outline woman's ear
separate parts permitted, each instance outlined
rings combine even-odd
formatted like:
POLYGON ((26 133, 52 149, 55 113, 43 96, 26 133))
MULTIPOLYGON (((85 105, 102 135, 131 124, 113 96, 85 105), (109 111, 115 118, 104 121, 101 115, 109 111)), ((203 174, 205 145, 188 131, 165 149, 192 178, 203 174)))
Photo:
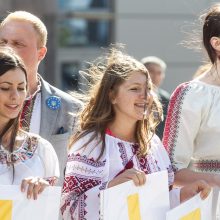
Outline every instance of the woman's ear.
POLYGON ((109 99, 110 101, 113 105, 116 104, 116 100, 115 93, 112 89, 109 93, 109 99))
POLYGON ((210 44, 212 45, 213 49, 214 49, 218 52, 220 52, 220 38, 218 37, 212 37, 210 40, 210 44))

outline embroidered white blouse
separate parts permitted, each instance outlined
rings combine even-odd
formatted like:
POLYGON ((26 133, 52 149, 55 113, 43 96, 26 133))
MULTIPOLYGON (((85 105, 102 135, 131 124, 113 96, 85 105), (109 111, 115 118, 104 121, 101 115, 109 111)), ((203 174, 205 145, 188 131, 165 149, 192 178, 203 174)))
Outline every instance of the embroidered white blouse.
POLYGON ((52 186, 56 180, 59 176, 59 166, 57 156, 52 146, 49 142, 37 135, 24 132, 24 140, 21 146, 12 153, 8 152, 3 146, 0 146, 0 185, 20 185, 22 180, 25 178, 33 176, 45 178, 52 186), (14 181, 13 178, 13 168, 10 164, 11 160, 11 154, 14 162, 14 181))
POLYGON ((187 167, 194 171, 207 172, 215 172, 220 173, 220 87, 204 83, 198 80, 194 80, 187 83, 181 84, 174 92, 171 97, 168 112, 164 134, 163 143, 169 153, 171 161, 174 171, 176 171, 187 167))
MULTIPOLYGON (((169 185, 172 185, 174 177, 169 158, 166 151, 158 137, 155 135, 151 141, 151 148, 148 155, 139 159, 137 158, 136 153, 138 145, 133 143, 127 142, 106 134, 105 138, 106 144, 106 148, 102 157, 98 162, 96 160, 99 156, 101 145, 97 139, 88 144, 86 148, 81 148, 88 141, 92 134, 88 134, 88 135, 76 142, 72 147, 69 153, 61 201, 61 211, 64 220, 80 220, 84 219, 91 220, 95 220, 99 219, 99 208, 100 204, 99 197, 100 190, 105 189, 109 181, 110 181, 122 171, 127 168, 128 169, 133 167, 137 169, 140 169, 147 174, 167 169, 169 178, 169 185)), ((176 195, 176 203, 179 203, 179 191, 174 193, 174 198, 176 195)))

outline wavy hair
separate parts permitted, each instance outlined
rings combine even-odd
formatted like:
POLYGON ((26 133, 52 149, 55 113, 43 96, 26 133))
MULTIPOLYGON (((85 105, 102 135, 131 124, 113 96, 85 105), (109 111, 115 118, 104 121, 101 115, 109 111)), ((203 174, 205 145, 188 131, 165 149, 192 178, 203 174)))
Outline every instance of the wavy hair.
MULTIPOLYGON (((77 141, 89 133, 93 132, 93 134, 87 143, 81 147, 86 147, 91 141, 100 136, 100 141, 102 142, 102 146, 98 160, 102 156, 105 149, 105 132, 109 123, 113 121, 115 114, 112 103, 111 102, 110 93, 117 94, 118 87, 134 72, 141 72, 147 77, 147 88, 152 88, 152 84, 146 67, 141 63, 132 57, 124 53, 116 47, 111 47, 105 56, 98 58, 94 63, 90 64, 90 68, 84 72, 90 77, 90 85, 89 94, 86 95, 87 98, 85 106, 80 115, 80 127, 78 132, 73 138, 70 146, 77 141)), ((159 123, 162 117, 162 108, 156 96, 153 96, 153 100, 152 104, 148 109, 148 117, 142 120, 137 122, 135 137, 139 145, 138 156, 146 155, 150 146, 150 140, 154 134, 156 125, 159 123)))

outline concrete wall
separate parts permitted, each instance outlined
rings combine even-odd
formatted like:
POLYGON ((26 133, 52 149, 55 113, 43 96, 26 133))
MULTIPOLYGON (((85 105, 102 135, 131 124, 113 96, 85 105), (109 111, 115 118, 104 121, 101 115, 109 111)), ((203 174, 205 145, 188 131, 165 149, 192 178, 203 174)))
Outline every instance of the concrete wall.
MULTIPOLYGON (((216 2, 211 0, 183 0, 179 1, 173 0, 115 0, 115 13, 113 13, 114 25, 115 28, 113 32, 114 38, 116 42, 125 43, 128 53, 139 59, 145 56, 152 55, 158 56, 165 60, 168 66, 166 77, 162 87, 171 92, 180 83, 191 79, 192 75, 200 64, 203 58, 202 53, 197 53, 192 50, 184 48, 180 43, 188 37, 182 32, 186 31, 193 32, 192 24, 198 17, 198 15, 213 3, 216 2)), ((48 45, 48 53, 41 67, 40 71, 47 80, 56 86, 61 87, 60 66, 62 62, 74 60, 82 61, 89 61, 95 59, 103 51, 99 48, 96 49, 92 48, 68 48, 64 50, 57 47, 56 40, 56 20, 58 17, 57 0, 40 0, 36 1, 24 0, 0 0, 0 9, 1 17, 4 17, 8 11, 21 10, 26 10, 31 12, 42 18, 48 29, 49 36, 48 45)))
POLYGON ((161 0, 139 0, 135 1, 131 0, 118 0, 115 2, 116 18, 115 22, 116 28, 115 32, 116 36, 116 42, 126 43, 127 47, 128 53, 139 59, 145 56, 153 55, 158 56, 165 60, 168 66, 167 71, 166 78, 162 86, 164 88, 170 92, 180 83, 191 79, 192 75, 201 63, 202 57, 202 53, 197 53, 180 45, 182 41, 187 39, 187 35, 182 32, 186 31, 190 32, 194 28, 193 24, 198 17, 198 15, 213 3, 215 1, 205 0, 183 0, 179 1, 173 0, 169 0, 165 1, 161 0))

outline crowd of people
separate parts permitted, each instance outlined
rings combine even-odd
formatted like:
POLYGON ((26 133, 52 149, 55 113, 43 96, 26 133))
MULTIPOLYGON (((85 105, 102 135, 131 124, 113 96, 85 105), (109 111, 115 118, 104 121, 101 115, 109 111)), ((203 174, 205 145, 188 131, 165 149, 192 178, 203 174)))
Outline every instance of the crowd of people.
MULTIPOLYGON (((85 71, 90 77, 90 90, 85 95, 81 94, 82 101, 60 90, 46 82, 38 72, 39 65, 46 55, 47 29, 41 20, 33 14, 23 11, 16 11, 11 13, 0 23, 0 185, 20 185, 22 192, 26 193, 28 199, 37 199, 47 186, 60 185, 62 189, 60 212, 64 220, 100 219, 100 191, 118 185, 127 181, 132 180, 137 187, 146 184, 148 174, 164 170, 168 172, 168 185, 170 189, 170 204, 174 207, 199 193, 203 199, 207 197, 212 187, 220 187, 220 152, 218 148, 218 139, 220 131, 218 124, 218 110, 220 110, 220 36, 220 3, 211 7, 204 17, 203 30, 203 43, 211 62, 194 80, 179 85, 171 96, 159 88, 165 75, 166 64, 160 59, 156 57, 146 57, 139 61, 125 53, 122 49, 115 46, 110 46, 107 53, 99 58, 85 71), (164 114, 166 119, 163 123, 164 114)), ((213 200, 213 220, 215 219, 217 202, 219 192, 215 188, 213 200)))

